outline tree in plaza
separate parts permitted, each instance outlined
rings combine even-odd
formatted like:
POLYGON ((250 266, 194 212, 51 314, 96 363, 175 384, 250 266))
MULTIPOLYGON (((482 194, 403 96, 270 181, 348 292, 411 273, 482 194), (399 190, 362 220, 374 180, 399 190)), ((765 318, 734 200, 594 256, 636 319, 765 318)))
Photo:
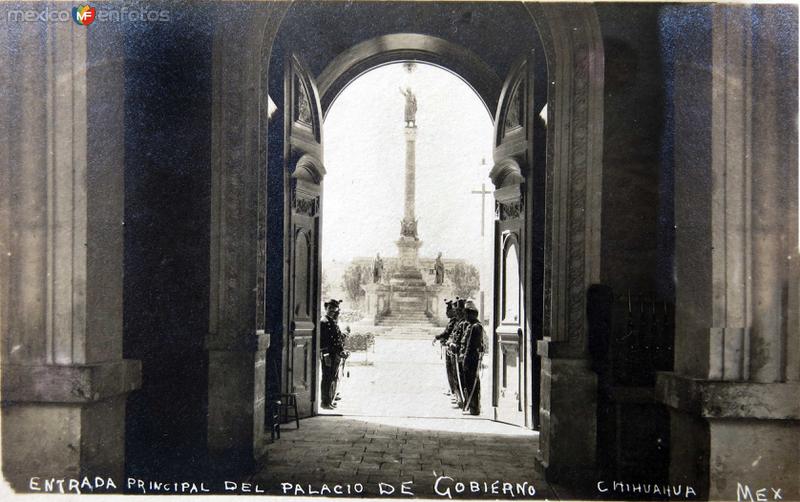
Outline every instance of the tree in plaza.
POLYGON ((355 263, 351 263, 347 268, 344 273, 342 281, 342 286, 349 300, 356 304, 364 297, 365 293, 361 288, 361 286, 366 284, 370 278, 370 271, 368 267, 359 265, 355 263))
POLYGON ((451 282, 453 286, 453 294, 462 298, 470 298, 480 289, 480 277, 479 270, 473 264, 457 263, 453 267, 449 272, 451 282))

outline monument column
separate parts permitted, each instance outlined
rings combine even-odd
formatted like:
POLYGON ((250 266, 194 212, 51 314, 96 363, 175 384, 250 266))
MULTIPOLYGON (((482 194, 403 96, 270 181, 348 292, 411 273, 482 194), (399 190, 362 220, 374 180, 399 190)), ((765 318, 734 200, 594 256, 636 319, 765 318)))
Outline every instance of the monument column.
POLYGON ((415 216, 415 146, 417 130, 415 118, 417 107, 416 97, 408 87, 405 91, 401 90, 406 99, 405 112, 405 136, 406 140, 404 216, 401 222, 401 236, 397 242, 401 273, 403 278, 421 279, 419 268, 418 252, 422 242, 418 239, 417 228, 417 222, 415 216))
POLYGON ((405 195, 404 218, 405 222, 415 222, 415 155, 416 125, 405 127, 406 146, 405 169, 405 195))

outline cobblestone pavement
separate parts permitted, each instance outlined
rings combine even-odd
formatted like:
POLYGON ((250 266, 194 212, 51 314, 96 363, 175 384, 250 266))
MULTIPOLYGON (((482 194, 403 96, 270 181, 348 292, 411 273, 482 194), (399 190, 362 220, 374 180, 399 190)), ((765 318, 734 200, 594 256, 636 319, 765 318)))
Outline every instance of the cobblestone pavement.
MULTIPOLYGON (((301 420, 299 431, 291 424, 283 426, 281 439, 269 444, 264 467, 251 480, 268 494, 348 496, 355 497, 389 495, 404 497, 401 482, 416 497, 447 499, 449 494, 454 498, 479 498, 506 499, 519 498, 554 499, 554 492, 534 470, 538 434, 525 429, 488 420, 491 410, 489 392, 484 392, 481 417, 463 415, 442 392, 447 384, 438 347, 431 346, 430 339, 394 339, 378 337, 374 352, 353 354, 345 370, 351 375, 340 382, 342 399, 334 414, 301 420)), ((491 379, 488 369, 483 372, 487 388, 491 379)))
POLYGON ((332 492, 337 486, 345 497, 372 496, 387 495, 390 485, 395 491, 391 495, 409 497, 401 493, 401 483, 417 497, 446 499, 449 492, 453 498, 478 498, 507 499, 518 498, 555 499, 554 493, 534 469, 538 435, 515 427, 483 420, 408 418, 319 416, 301 421, 299 430, 283 430, 281 439, 269 444, 265 466, 250 480, 269 494, 337 496, 332 492), (355 492, 361 486, 362 493, 355 492))

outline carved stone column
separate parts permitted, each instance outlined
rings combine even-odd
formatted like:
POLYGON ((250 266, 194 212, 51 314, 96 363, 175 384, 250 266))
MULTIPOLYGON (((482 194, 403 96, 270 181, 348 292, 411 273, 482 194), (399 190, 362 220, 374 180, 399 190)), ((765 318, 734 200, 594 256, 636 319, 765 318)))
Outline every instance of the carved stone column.
POLYGON ((753 490, 778 487, 786 500, 800 497, 800 469, 795 458, 800 444, 800 377, 798 373, 797 278, 797 98, 797 13, 777 6, 753 7, 714 6, 700 9, 675 37, 681 38, 675 62, 675 139, 676 303, 675 372, 658 375, 657 396, 671 411, 671 483, 693 486, 700 495, 715 499, 737 499, 739 483, 753 490))
POLYGON ((600 223, 602 184, 603 49, 598 19, 592 6, 562 5, 529 6, 537 20, 545 48, 549 54, 548 127, 544 292, 544 339, 538 342, 537 353, 542 357, 540 410, 541 422, 539 460, 549 480, 581 485, 590 483, 596 468, 596 399, 597 377, 590 367, 587 336, 586 295, 590 285, 599 282, 600 266, 600 223))
POLYGON ((208 449, 212 467, 223 470, 246 468, 263 455, 265 447, 266 353, 271 338, 265 331, 266 213, 267 128, 269 123, 267 82, 270 44, 290 3, 274 3, 224 16, 215 28, 212 68, 212 176, 210 321, 206 344, 209 360, 208 395, 208 449))
POLYGON ((121 35, 111 23, 87 28, 70 21, 9 23, 2 31, 2 113, 0 187, 0 332, 2 336, 2 448, 4 477, 17 489, 27 489, 30 477, 108 476, 121 483, 124 475, 125 395, 140 386, 140 363, 122 358, 124 72, 121 35))

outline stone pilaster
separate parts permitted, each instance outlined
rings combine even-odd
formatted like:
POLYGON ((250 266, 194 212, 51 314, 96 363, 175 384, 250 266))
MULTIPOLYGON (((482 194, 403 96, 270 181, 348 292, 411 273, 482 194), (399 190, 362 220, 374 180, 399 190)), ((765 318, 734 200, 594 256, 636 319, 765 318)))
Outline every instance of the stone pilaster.
POLYGON ((796 137, 797 43, 796 34, 797 12, 776 6, 762 7, 713 6, 704 8, 679 35, 682 47, 694 47, 675 55, 675 136, 676 306, 675 371, 658 376, 657 398, 671 409, 671 483, 693 486, 700 495, 714 499, 736 499, 739 483, 752 489, 781 488, 785 500, 800 497, 800 468, 795 460, 800 443, 800 386, 791 347, 797 347, 797 266, 797 176, 796 137), (692 110, 711 110, 710 115, 699 115, 692 110), (714 68, 713 72, 697 72, 697 68, 714 68))
POLYGON ((543 339, 537 343, 537 354, 541 357, 539 462, 549 481, 581 486, 595 479, 597 431, 596 422, 596 398, 597 376, 590 368, 587 331, 586 304, 588 287, 600 280, 600 260, 602 173, 603 52, 598 18, 591 7, 563 4, 537 6, 531 3, 529 9, 546 21, 550 32, 542 39, 545 44, 553 43, 552 65, 548 65, 548 143, 544 269, 543 339))
POLYGON ((271 336, 265 330, 265 287, 267 231, 265 208, 267 151, 265 144, 268 127, 272 127, 267 112, 268 92, 266 79, 268 60, 261 58, 262 44, 273 37, 289 4, 276 4, 271 7, 221 19, 215 33, 213 50, 212 99, 212 175, 210 320, 206 343, 209 359, 207 441, 211 467, 221 470, 238 470, 252 466, 265 451, 266 356, 271 336))
POLYGON ((140 363, 122 358, 123 207, 124 71, 121 35, 112 24, 97 23, 90 29, 69 21, 7 22, 3 71, 4 102, 0 103, 6 122, 15 124, 3 133, 2 155, 9 169, 2 169, 0 220, 2 263, 0 270, 0 331, 2 335, 2 449, 4 477, 17 489, 26 489, 30 477, 109 476, 121 484, 124 472, 125 395, 140 386, 140 363))

